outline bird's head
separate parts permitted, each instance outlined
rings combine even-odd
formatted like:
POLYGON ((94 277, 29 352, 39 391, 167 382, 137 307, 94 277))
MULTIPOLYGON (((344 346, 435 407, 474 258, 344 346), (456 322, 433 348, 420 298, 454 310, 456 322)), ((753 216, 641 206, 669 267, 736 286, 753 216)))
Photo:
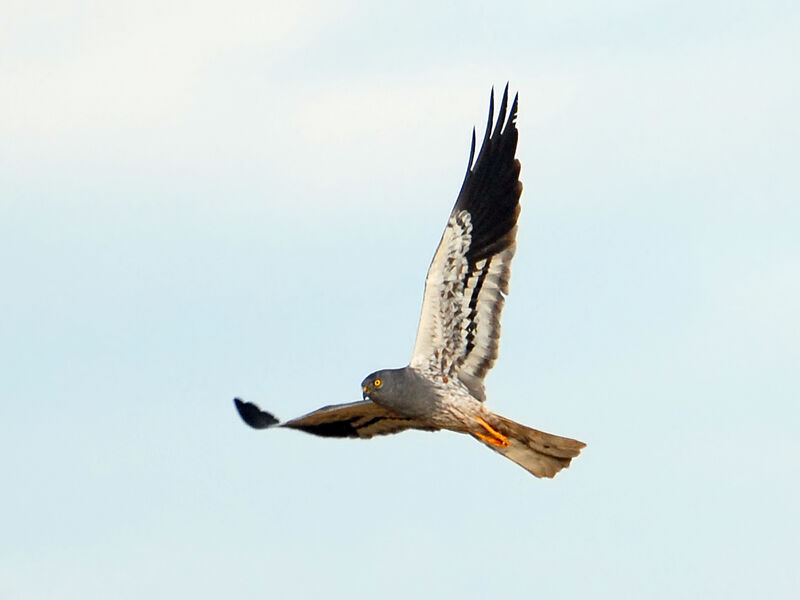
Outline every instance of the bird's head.
POLYGON ((431 383, 421 377, 410 367, 396 369, 386 369, 374 372, 362 381, 362 390, 363 398, 406 417, 417 418, 429 416, 435 408, 435 396, 433 392, 431 383))
POLYGON ((365 400, 380 401, 380 397, 386 397, 390 392, 395 383, 395 373, 391 370, 381 370, 373 373, 366 377, 362 382, 362 395, 365 400))

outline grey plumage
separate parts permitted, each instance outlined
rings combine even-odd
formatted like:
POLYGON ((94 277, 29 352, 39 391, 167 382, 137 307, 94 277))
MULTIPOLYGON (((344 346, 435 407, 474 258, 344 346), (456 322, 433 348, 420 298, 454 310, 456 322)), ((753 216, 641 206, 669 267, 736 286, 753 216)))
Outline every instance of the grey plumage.
POLYGON ((384 369, 371 374, 362 381, 362 394, 365 400, 370 400, 383 407, 407 417, 421 419, 431 419, 436 413, 440 398, 435 387, 430 380, 409 367, 397 369, 384 369), (380 382, 379 386, 375 382, 380 382))
POLYGON ((582 442, 538 431, 491 412, 484 404, 485 396, 483 379, 497 358, 500 334, 500 316, 509 288, 510 264, 516 250, 516 231, 522 185, 519 180, 520 162, 515 158, 518 133, 516 128, 517 96, 509 109, 507 85, 494 123, 494 96, 490 98, 489 121, 476 161, 474 129, 467 172, 462 187, 428 271, 417 338, 408 367, 376 371, 362 381, 362 402, 329 406, 280 424, 275 417, 252 404, 235 399, 237 410, 247 424, 258 429, 280 426, 327 437, 370 437, 412 429, 432 431, 444 429, 470 435, 538 477, 552 477, 571 462, 584 446, 582 442))

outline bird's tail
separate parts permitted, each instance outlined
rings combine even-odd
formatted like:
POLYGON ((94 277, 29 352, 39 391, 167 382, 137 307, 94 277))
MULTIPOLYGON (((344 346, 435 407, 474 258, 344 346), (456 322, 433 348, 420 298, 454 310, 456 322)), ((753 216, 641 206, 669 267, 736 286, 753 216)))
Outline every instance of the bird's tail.
POLYGON ((547 433, 533 429, 491 412, 484 421, 501 436, 472 435, 477 439, 492 449, 518 464, 537 477, 551 478, 562 469, 569 466, 572 458, 576 457, 585 446, 583 442, 547 433), (507 439, 507 445, 502 439, 507 439))

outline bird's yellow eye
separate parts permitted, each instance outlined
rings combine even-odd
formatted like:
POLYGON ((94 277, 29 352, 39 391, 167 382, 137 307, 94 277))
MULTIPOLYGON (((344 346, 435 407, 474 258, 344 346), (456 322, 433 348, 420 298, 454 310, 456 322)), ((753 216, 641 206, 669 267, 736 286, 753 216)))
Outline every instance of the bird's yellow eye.
POLYGON ((383 382, 382 381, 381 379, 375 379, 373 383, 373 384, 375 388, 379 388, 381 387, 383 382))

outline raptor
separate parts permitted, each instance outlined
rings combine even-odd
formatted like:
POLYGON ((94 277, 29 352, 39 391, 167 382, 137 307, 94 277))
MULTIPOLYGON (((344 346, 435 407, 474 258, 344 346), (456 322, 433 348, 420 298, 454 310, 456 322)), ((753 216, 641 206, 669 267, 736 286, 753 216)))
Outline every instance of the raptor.
POLYGON ((361 383, 362 401, 328 406, 283 423, 251 402, 233 399, 241 418, 254 429, 284 427, 326 437, 368 438, 413 429, 430 431, 447 430, 469 435, 539 477, 553 477, 579 454, 585 443, 533 429, 490 411, 485 404, 484 378, 497 359, 500 334, 500 317, 509 288, 510 266, 516 247, 516 235, 522 185, 519 179, 520 163, 516 158, 518 96, 508 108, 508 86, 506 86, 495 123, 493 90, 490 97, 489 118, 480 151, 475 159, 476 140, 474 127, 466 175, 427 274, 420 321, 409 366, 397 369, 381 369, 367 376, 361 383))

